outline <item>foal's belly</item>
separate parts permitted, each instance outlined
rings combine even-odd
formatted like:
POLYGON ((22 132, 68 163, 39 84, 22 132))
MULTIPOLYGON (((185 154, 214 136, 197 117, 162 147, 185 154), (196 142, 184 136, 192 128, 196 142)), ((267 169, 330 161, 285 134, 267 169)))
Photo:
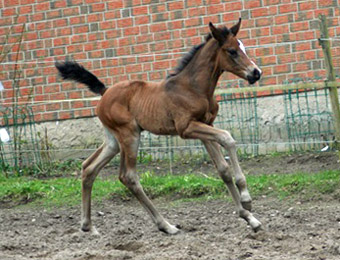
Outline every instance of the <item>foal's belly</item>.
POLYGON ((178 134, 176 130, 175 126, 170 120, 168 121, 162 121, 155 119, 154 120, 150 119, 147 123, 146 120, 142 120, 142 122, 138 122, 139 126, 144 130, 146 130, 154 134, 159 135, 176 135, 178 134))

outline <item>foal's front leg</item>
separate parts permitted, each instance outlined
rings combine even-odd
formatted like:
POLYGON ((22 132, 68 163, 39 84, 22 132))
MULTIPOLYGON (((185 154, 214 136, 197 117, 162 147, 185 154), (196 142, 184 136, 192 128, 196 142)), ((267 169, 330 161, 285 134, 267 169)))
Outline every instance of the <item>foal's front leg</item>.
POLYGON ((228 131, 218 129, 208 125, 198 122, 191 122, 186 130, 181 134, 185 137, 192 138, 197 138, 203 141, 214 141, 218 143, 228 151, 230 158, 231 164, 235 174, 235 179, 236 185, 240 193, 240 200, 244 208, 251 211, 251 198, 247 186, 246 179, 242 171, 238 160, 236 146, 236 142, 228 131))
POLYGON ((250 213, 243 205, 241 202, 240 196, 236 188, 231 174, 230 167, 225 160, 218 143, 210 141, 203 141, 204 144, 220 176, 224 182, 227 186, 235 203, 240 216, 246 220, 255 231, 256 231, 261 227, 261 223, 255 218, 250 213))
POLYGON ((213 127, 200 122, 192 121, 185 130, 180 134, 184 138, 190 138, 199 139, 203 141, 219 172, 222 178, 227 185, 235 202, 239 212, 240 217, 244 218, 255 231, 261 228, 261 223, 248 211, 251 207, 251 199, 247 187, 245 178, 238 163, 235 142, 229 132, 214 128, 213 127), (218 144, 219 144, 229 151, 232 165, 235 171, 236 184, 240 193, 236 189, 229 171, 229 167, 223 157, 223 155, 220 150, 218 144))
POLYGON ((230 139, 232 143, 233 144, 227 147, 229 158, 230 156, 230 161, 234 171, 235 177, 235 181, 238 189, 240 193, 240 200, 244 208, 250 211, 251 211, 252 207, 252 200, 247 187, 246 179, 242 171, 238 160, 235 142, 231 136, 228 132, 225 134, 228 134, 230 139))

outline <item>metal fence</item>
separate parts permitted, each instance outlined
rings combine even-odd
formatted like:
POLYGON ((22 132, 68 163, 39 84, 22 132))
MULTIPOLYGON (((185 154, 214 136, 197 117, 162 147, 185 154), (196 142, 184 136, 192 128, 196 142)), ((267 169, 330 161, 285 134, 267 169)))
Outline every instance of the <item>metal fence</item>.
MULTIPOLYGON (((310 151, 321 151, 325 146, 333 144, 334 138, 334 127, 331 108, 329 101, 329 88, 309 88, 307 89, 293 89, 285 91, 280 95, 270 95, 266 97, 257 97, 256 92, 227 94, 221 96, 219 114, 215 121, 214 126, 218 128, 228 130, 237 142, 238 148, 239 156, 243 157, 256 156, 262 154, 277 152, 310 151), (267 116, 263 114, 263 110, 267 110, 267 116)), ((201 142, 197 140, 183 140, 178 137, 155 136, 149 133, 145 133, 141 141, 140 150, 140 159, 146 158, 150 160, 164 159, 168 158, 173 159, 186 157, 196 155, 200 155, 205 159, 207 155, 205 150, 201 142)))
POLYGON ((299 91, 297 90, 290 90, 284 95, 285 109, 285 118, 289 143, 289 149, 294 151, 315 150, 321 150, 325 147, 330 145, 334 140, 334 127, 331 108, 329 101, 329 90, 327 88, 320 90, 315 89, 299 91))
POLYGON ((0 141, 0 170, 6 171, 9 169, 14 169, 20 171, 21 168, 29 166, 38 166, 43 163, 42 158, 41 147, 39 143, 39 139, 36 132, 33 113, 30 107, 26 106, 15 106, 11 107, 8 107, 0 111, 0 117, 2 120, 2 133, 0 141))
MULTIPOLYGON (((220 110, 214 124, 215 127, 230 131, 237 143, 239 156, 246 157, 275 152, 294 151, 319 151, 332 144, 334 140, 334 127, 331 106, 329 100, 329 89, 320 84, 316 87, 295 88, 288 86, 282 90, 282 94, 257 97, 256 93, 264 88, 253 89, 254 93, 243 89, 236 90, 232 93, 218 95, 220 110)), ((17 107, 14 113, 12 108, 0 112, 3 119, 3 126, 9 134, 11 142, 0 142, 0 155, 1 161, 0 165, 2 169, 10 167, 20 168, 24 166, 37 165, 60 159, 57 152, 45 145, 45 135, 36 133, 32 110, 27 107, 17 107)), ((208 156, 200 140, 184 140, 176 136, 157 136, 147 132, 143 132, 138 159, 140 163, 167 159, 170 163, 179 159, 189 159, 194 157, 200 160, 207 160, 208 156)), ((78 149, 72 158, 83 158, 88 156, 94 149, 78 149)), ((119 156, 112 162, 118 164, 119 156)))

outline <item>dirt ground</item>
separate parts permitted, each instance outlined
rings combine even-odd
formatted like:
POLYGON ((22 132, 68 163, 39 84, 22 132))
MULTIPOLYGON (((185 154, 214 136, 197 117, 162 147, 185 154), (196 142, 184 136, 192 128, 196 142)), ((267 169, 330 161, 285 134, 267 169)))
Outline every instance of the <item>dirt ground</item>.
MULTIPOLYGON (((255 216, 263 223, 264 229, 257 233, 253 233, 244 220, 238 218, 231 202, 219 200, 188 202, 166 201, 162 199, 155 200, 155 204, 170 223, 181 226, 180 234, 170 236, 158 231, 142 208, 135 200, 123 201, 118 198, 97 203, 93 207, 93 220, 101 236, 93 236, 79 232, 80 208, 33 209, 28 206, 0 210, 0 260, 40 259, 57 260, 73 259, 88 260, 135 259, 139 260, 194 259, 224 259, 231 260, 246 259, 267 260, 340 259, 340 211, 339 196, 327 197, 318 196, 318 200, 309 201, 296 198, 290 198, 283 201, 276 198, 262 196, 255 200, 253 206, 255 216)), ((324 170, 339 166, 331 163, 330 157, 321 159, 312 154, 306 157, 282 158, 277 160, 283 163, 277 172, 288 173, 289 164, 311 164, 324 170)), ((264 157, 252 162, 242 162, 244 169, 253 170, 260 169, 253 166, 259 164, 273 166, 272 173, 277 165, 272 161, 271 165, 264 157)), ((338 157, 334 157, 335 163, 338 157)))

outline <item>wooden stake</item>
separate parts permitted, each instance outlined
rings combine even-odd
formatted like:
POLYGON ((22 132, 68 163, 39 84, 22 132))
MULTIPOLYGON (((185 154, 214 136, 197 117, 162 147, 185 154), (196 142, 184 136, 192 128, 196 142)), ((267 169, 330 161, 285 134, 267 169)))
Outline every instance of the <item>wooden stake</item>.
MULTIPOLYGON (((320 23, 320 34, 319 43, 322 47, 323 52, 324 56, 327 73, 327 77, 326 86, 329 81, 333 83, 336 79, 333 66, 330 45, 329 36, 326 15, 319 15, 320 23)), ((336 142, 335 143, 335 147, 339 152, 339 158, 340 156, 340 108, 339 103, 338 92, 337 88, 329 88, 330 98, 332 109, 334 119, 335 133, 336 142)))

